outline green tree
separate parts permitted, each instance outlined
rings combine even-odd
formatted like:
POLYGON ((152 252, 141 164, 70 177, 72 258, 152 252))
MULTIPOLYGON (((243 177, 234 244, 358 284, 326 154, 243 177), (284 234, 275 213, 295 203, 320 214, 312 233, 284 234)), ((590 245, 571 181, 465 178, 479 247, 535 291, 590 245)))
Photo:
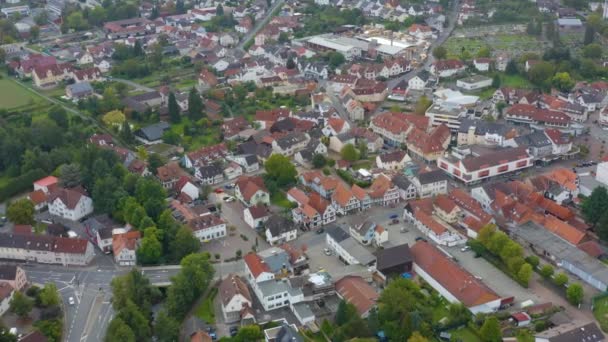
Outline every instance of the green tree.
POLYGON ((410 338, 406 341, 409 342, 428 342, 429 340, 425 337, 420 334, 420 332, 416 331, 410 336, 410 338))
POLYGON ((514 59, 510 59, 512 60, 509 60, 506 66, 505 73, 509 75, 514 75, 518 73, 518 69, 516 61, 514 59))
POLYGON ((40 320, 34 323, 35 328, 41 332, 47 338, 48 342, 60 342, 61 340, 63 329, 62 321, 59 319, 48 319, 44 320, 40 320))
POLYGON ((154 327, 154 332, 159 342, 171 342, 179 340, 179 332, 180 326, 178 322, 167 314, 166 310, 161 310, 158 314, 154 327))
POLYGON ((67 27, 76 31, 84 30, 88 28, 88 24, 86 20, 84 18, 82 12, 78 11, 75 11, 68 15, 66 19, 67 27))
POLYGON ((102 120, 103 121, 105 125, 110 126, 122 127, 122 124, 126 121, 126 117, 122 111, 118 110, 112 110, 103 115, 102 120))
POLYGON ((519 281, 523 284, 527 286, 529 282, 531 275, 532 277, 533 270, 531 265, 527 263, 524 263, 519 270, 517 274, 517 277, 519 281))
POLYGON ((233 339, 234 342, 247 342, 263 340, 264 339, 264 335, 262 331, 258 325, 248 325, 240 328, 237 334, 233 339))
POLYGON ((554 269, 551 265, 547 264, 546 264, 541 267, 540 272, 541 276, 546 279, 550 279, 554 272, 554 269))
POLYGON ((564 286, 569 280, 568 276, 565 273, 561 272, 555 275, 553 280, 556 285, 560 287, 564 286))
POLYGON ((286 63, 286 68, 289 69, 294 69, 296 68, 296 64, 293 59, 292 57, 289 57, 286 63))
POLYGON ((265 170, 269 177, 276 181, 279 186, 285 186, 294 183, 297 175, 297 170, 288 157, 278 154, 272 154, 264 164, 265 170))
POLYGON ((499 88, 501 84, 501 80, 499 74, 495 74, 493 77, 492 82, 492 87, 495 88, 499 88))
POLYGON ((417 102, 415 107, 414 112, 419 115, 424 115, 427 109, 431 106, 433 102, 426 95, 422 95, 417 102))
POLYGON ((488 46, 482 46, 478 51, 476 55, 476 57, 481 58, 487 58, 491 57, 491 48, 488 46))
POLYGON ((17 315, 22 318, 27 318, 34 305, 34 301, 29 298, 22 293, 23 292, 17 291, 14 295, 10 302, 10 310, 17 315))
POLYGON ((357 145, 357 149, 359 152, 359 158, 362 159, 367 159, 368 155, 368 149, 367 142, 365 141, 360 141, 357 145))
POLYGON ((177 231, 174 239, 171 243, 170 251, 172 252, 172 259, 176 261, 181 261, 181 259, 187 255, 197 252, 200 248, 200 243, 198 239, 194 236, 191 229, 185 226, 181 226, 177 231))
POLYGON ((63 187, 70 188, 76 187, 82 183, 82 176, 81 171, 79 165, 74 163, 64 164, 59 168, 60 175, 59 179, 60 183, 63 187))
POLYGON ((441 60, 446 58, 447 56, 447 52, 446 48, 442 46, 437 46, 439 47, 434 48, 432 52, 434 58, 438 60, 441 60))
POLYGON ((124 321, 126 325, 130 327, 134 334, 137 341, 149 341, 151 336, 151 331, 148 320, 139 308, 129 299, 128 299, 124 308, 123 307, 117 316, 124 321))
POLYGON ((69 121, 67 113, 64 108, 58 105, 56 105, 51 107, 48 113, 49 118, 55 122, 58 126, 66 130, 69 126, 69 121))
POLYGON ((104 341, 107 342, 113 342, 117 341, 126 342, 135 342, 136 338, 134 333, 132 329, 119 317, 115 317, 110 323, 108 327, 104 341))
POLYGON ((582 303, 584 296, 584 291, 582 286, 578 283, 571 283, 566 291, 566 295, 569 302, 573 305, 578 305, 582 303))
POLYGON ((552 77, 554 72, 554 68, 552 64, 548 62, 542 61, 535 64, 529 69, 528 74, 529 79, 534 85, 539 86, 546 86, 552 77))
POLYGON ((338 67, 344 63, 345 59, 344 55, 338 52, 333 52, 333 51, 328 54, 329 58, 329 64, 332 69, 334 69, 338 67))
POLYGON ((350 144, 347 144, 343 147, 342 148, 340 152, 342 159, 346 160, 347 161, 353 162, 358 160, 360 155, 359 156, 359 151, 356 149, 354 145, 349 143, 350 144))
POLYGON ((582 207, 582 211, 583 215, 587 221, 591 224, 595 225, 600 219, 608 206, 608 192, 605 187, 596 187, 592 192, 590 196, 583 201, 582 207))
POLYGON ((517 342, 534 342, 535 340, 535 338, 529 330, 525 329, 520 329, 519 331, 518 329, 516 336, 517 342))
POLYGON ((39 293, 38 296, 41 306, 46 307, 58 306, 60 302, 60 298, 58 290, 54 283, 46 283, 39 293))
POLYGON ((321 154, 315 154, 313 157, 312 161, 313 167, 319 169, 319 168, 323 168, 326 164, 326 157, 321 154))
POLYGON ((495 234, 496 230, 496 226, 492 224, 488 224, 481 229, 478 235, 477 240, 483 244, 487 249, 493 235, 495 234))
POLYGON ((582 52, 584 57, 594 59, 602 58, 603 52, 602 46, 596 43, 592 43, 584 47, 582 52))
POLYGON ((203 103, 201 98, 197 90, 193 87, 189 92, 188 103, 188 113, 190 117, 193 121, 197 121, 203 117, 203 103))
POLYGON ((180 108, 176 100, 175 94, 172 92, 169 93, 168 102, 168 111, 171 122, 176 123, 178 123, 181 119, 180 112, 180 108))
POLYGON ((40 33, 40 27, 36 25, 30 27, 30 39, 31 41, 35 41, 38 40, 40 33))
POLYGON ((498 319, 494 316, 490 316, 485 319, 484 323, 480 329, 479 334, 483 341, 492 342, 497 342, 502 341, 502 336, 500 326, 498 319))
POLYGON ((34 218, 35 210, 33 202, 27 198, 23 198, 9 204, 7 211, 7 218, 15 224, 32 224, 35 222, 34 218))
POLYGON ((219 4, 216 9, 216 15, 219 16, 223 16, 224 14, 224 9, 222 5, 220 4, 219 4))
POLYGON ((47 24, 48 20, 48 13, 45 11, 40 11, 34 18, 34 22, 39 26, 43 26, 47 24))
POLYGON ((172 284, 167 291, 166 307, 170 316, 180 321, 186 314, 191 306, 200 296, 208 286, 213 277, 214 271, 212 266, 209 261, 210 257, 208 253, 199 253, 189 255, 183 258, 181 262, 181 270, 176 276, 172 278, 172 284))
POLYGON ((137 250, 137 257, 138 261, 145 265, 154 264, 158 264, 162 255, 162 246, 157 236, 159 232, 157 228, 153 227, 149 227, 144 230, 144 237, 142 238, 141 245, 137 250))
POLYGON ((595 38, 595 29, 590 25, 586 25, 583 42, 585 46, 593 43, 595 38))
POLYGON ((289 38, 289 34, 286 32, 280 32, 278 39, 278 42, 282 44, 284 44, 289 43, 290 39, 289 38))
POLYGON ((125 119, 121 128, 120 134, 120 138, 127 143, 130 144, 134 142, 134 138, 132 132, 131 127, 128 121, 126 120, 125 119))
POLYGON ((559 72, 554 75, 552 79, 552 85, 559 90, 563 92, 568 92, 574 87, 575 81, 571 78, 569 73, 565 72, 559 72))
POLYGON ((349 303, 344 300, 342 300, 339 304, 338 308, 336 313, 335 320, 336 325, 341 326, 358 317, 358 314, 353 304, 349 303))

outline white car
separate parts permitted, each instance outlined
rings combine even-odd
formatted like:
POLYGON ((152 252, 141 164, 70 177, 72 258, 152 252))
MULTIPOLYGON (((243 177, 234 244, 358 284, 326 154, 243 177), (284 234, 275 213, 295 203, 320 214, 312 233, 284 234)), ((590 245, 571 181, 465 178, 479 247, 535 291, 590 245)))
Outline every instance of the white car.
POLYGON ((328 248, 324 248, 324 254, 328 256, 331 256, 332 255, 332 251, 328 248))
POLYGON ((75 302, 74 297, 69 297, 68 300, 69 305, 75 305, 75 302))
POLYGON ((225 202, 229 203, 235 201, 235 198, 231 196, 227 196, 223 198, 225 202))
POLYGON ((470 250, 470 246, 466 245, 468 246, 463 246, 465 247, 461 248, 461 252, 465 252, 469 250, 470 250))

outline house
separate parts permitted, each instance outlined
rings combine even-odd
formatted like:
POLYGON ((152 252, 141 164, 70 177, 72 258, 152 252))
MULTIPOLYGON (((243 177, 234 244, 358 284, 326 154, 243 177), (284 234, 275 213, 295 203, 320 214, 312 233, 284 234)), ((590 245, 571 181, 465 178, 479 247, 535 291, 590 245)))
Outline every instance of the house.
POLYGON ((376 269, 386 277, 393 275, 401 275, 411 272, 413 267, 413 257, 410 251, 408 244, 402 244, 400 245, 394 246, 378 250, 377 253, 376 269))
POLYGON ((183 170, 181 168, 177 162, 171 162, 167 164, 157 168, 157 177, 165 189, 173 189, 181 177, 188 177, 188 174, 183 170))
POLYGON ((164 132, 170 129, 170 125, 165 122, 161 122, 145 127, 140 128, 134 132, 135 138, 145 144, 154 144, 161 143, 164 132))
MULTIPOLYGON (((298 330, 295 324, 288 325, 287 323, 283 322, 279 326, 271 328, 264 330, 264 342, 284 342, 288 341, 295 342, 304 342, 305 340, 298 332, 298 330)), ((298 318, 301 323, 302 325, 302 321, 298 318)), ((296 306, 294 304, 294 309, 296 306)), ((298 316, 296 313, 296 317, 298 316)))
POLYGON ((38 190, 42 191, 46 194, 48 195, 52 192, 57 189, 59 183, 59 179, 57 177, 53 176, 48 176, 38 180, 33 183, 34 191, 38 191, 38 190))
POLYGON ((435 197, 433 205, 434 211, 434 215, 441 219, 443 221, 451 225, 457 223, 458 219, 460 218, 461 212, 460 208, 457 205, 451 198, 446 195, 441 194, 435 197))
POLYGON ((270 218, 270 213, 265 205, 261 204, 250 206, 251 207, 246 207, 243 212, 243 219, 250 227, 254 229, 258 229, 263 227, 265 222, 270 218))
POLYGON ((15 289, 19 291, 23 290, 25 286, 26 286, 28 282, 26 274, 24 270, 20 266, 14 265, 8 265, 0 265, 0 283, 7 283, 11 285, 15 289))
POLYGON ((239 177, 235 183, 235 190, 234 188, 235 197, 241 201, 246 206, 251 206, 261 204, 269 205, 270 201, 270 195, 264 183, 264 180, 259 176, 248 176, 244 175, 239 177))
POLYGON ((522 170, 532 166, 533 162, 533 158, 528 152, 526 147, 517 147, 515 148, 509 148, 481 150, 474 154, 467 155, 463 158, 453 157, 454 156, 440 157, 437 161, 438 166, 453 178, 459 180, 468 185, 480 182, 482 180, 497 176, 522 170))
POLYGON ((514 139, 514 146, 520 147, 527 148, 531 156, 538 160, 545 160, 551 157, 552 152, 553 148, 551 141, 543 131, 536 131, 531 133, 524 135, 519 136, 514 139))
POLYGON ((198 150, 188 153, 184 155, 181 161, 184 166, 189 169, 199 166, 211 164, 218 160, 229 156, 229 152, 227 147, 225 143, 219 143, 219 144, 203 147, 198 150))
POLYGON ((444 224, 436 220, 432 215, 421 208, 417 207, 413 207, 409 202, 404 209, 404 216, 408 221, 413 222, 416 228, 436 243, 440 245, 453 246, 460 244, 465 243, 466 239, 456 232, 451 230, 444 224))
POLYGON ((463 119, 460 123, 459 129, 457 135, 457 145, 478 145, 501 146, 505 146, 507 141, 516 137, 519 135, 518 131, 511 125, 502 123, 490 122, 484 120, 474 119, 463 119))
POLYGON ((535 341, 544 342, 568 342, 573 341, 596 342, 605 341, 606 336, 604 334, 600 329, 595 322, 591 322, 584 325, 571 328, 567 327, 566 329, 561 325, 551 329, 535 334, 535 341))
POLYGON ((72 84, 66 86, 66 97, 72 100, 79 100, 85 98, 94 94, 94 90, 88 82, 81 82, 72 84))
POLYGON ((304 149, 309 142, 310 138, 308 134, 300 132, 293 132, 274 140, 272 143, 272 148, 275 153, 281 154, 286 156, 290 156, 303 149, 304 149))
POLYGON ((123 266, 135 266, 137 263, 137 257, 136 252, 139 246, 141 235, 140 231, 130 231, 130 232, 115 234, 112 237, 112 248, 115 261, 118 265, 123 266))
POLYGON ((98 246, 100 250, 106 254, 109 254, 112 250, 113 230, 122 227, 121 225, 113 220, 106 214, 98 215, 87 218, 83 223, 86 232, 90 240, 98 246))
POLYGON ((408 83, 408 90, 416 90, 421 91, 425 89, 429 80, 430 76, 431 76, 429 72, 425 71, 421 71, 416 75, 409 80, 408 83))
MULTIPOLYGON (((391 181, 389 177, 383 174, 382 174, 375 178, 369 188, 368 193, 372 203, 378 204, 383 206, 387 206, 392 205, 398 202, 400 197, 399 190, 391 181)), ((365 208, 361 207, 361 211, 365 208)), ((353 189, 356 188, 354 184, 353 189)))
POLYGON ((226 224, 224 220, 215 215, 210 214, 206 214, 195 218, 188 222, 189 228, 193 231, 193 235, 202 242, 206 242, 214 239, 218 239, 226 236, 226 224))
POLYGON ((399 196, 400 200, 410 200, 416 198, 416 187, 405 175, 401 174, 396 174, 392 179, 392 183, 398 188, 399 196))
POLYGON ((14 289, 12 285, 6 282, 0 282, 0 316, 5 314, 10 308, 10 304, 13 298, 14 293, 15 293, 14 289))
POLYGON ((410 248, 414 260, 413 269, 417 276, 421 277, 451 303, 461 303, 466 307, 474 314, 496 312, 499 308, 501 304, 501 299, 497 294, 478 279, 465 270, 435 247, 427 242, 419 241, 410 248))
POLYGON ((214 87, 219 83, 217 78, 212 72, 205 69, 200 72, 198 79, 199 90, 200 89, 202 91, 207 90, 214 87))
POLYGON ((190 335, 190 342, 213 342, 213 340, 206 331, 199 330, 194 332, 190 335))
POLYGON ((465 64, 459 60, 453 59, 447 59, 445 60, 440 60, 436 61, 431 65, 430 69, 430 73, 440 78, 445 78, 453 76, 466 70, 465 64))
POLYGON ((219 297, 220 297, 222 311, 225 323, 232 323, 240 321, 242 317, 242 313, 244 309, 252 307, 252 298, 247 285, 238 275, 230 274, 221 281, 218 290, 219 297))
POLYGON ((567 155, 571 151, 572 147, 573 139, 571 135, 552 128, 547 128, 544 132, 546 136, 550 139, 552 146, 552 155, 558 156, 567 155))
POLYGON ((344 119, 331 117, 327 121, 327 125, 321 130, 325 136, 335 136, 346 132, 350 130, 350 125, 344 119))
POLYGON ((65 80, 69 77, 71 67, 66 64, 54 64, 47 66, 38 66, 33 68, 32 75, 32 79, 35 85, 40 88, 51 86, 53 86, 65 80))
POLYGON ((359 209, 361 204, 357 197, 353 194, 351 190, 346 187, 343 183, 338 183, 335 189, 335 191, 331 197, 332 205, 337 213, 341 215, 345 215, 354 210, 359 209))
POLYGON ((489 71, 492 63, 492 59, 488 58, 477 58, 473 59, 473 64, 474 68, 478 71, 485 72, 489 71))
POLYGON ((349 275, 342 278, 336 282, 336 291, 339 296, 347 302, 354 305, 359 315, 364 318, 368 316, 370 312, 376 305, 379 295, 377 291, 362 278, 358 276, 349 275))
POLYGON ((415 128, 411 131, 407 138, 407 144, 409 155, 426 162, 431 162, 437 160, 446 150, 451 140, 451 132, 449 127, 443 123, 438 126, 433 128, 429 133, 415 128))
POLYGON ((275 274, 271 272, 270 267, 263 260, 258 254, 251 252, 244 256, 243 259, 245 263, 246 269, 247 278, 252 287, 255 287, 255 285, 275 278, 275 274))
POLYGON ((533 128, 541 128, 548 127, 560 129, 564 129, 569 128, 572 120, 569 116, 562 112, 539 108, 537 106, 529 104, 519 104, 519 103, 512 106, 506 111, 505 118, 506 122, 512 122, 516 124, 522 124, 531 126, 533 128))
POLYGON ((368 245, 372 244, 377 247, 381 246, 388 241, 388 231, 378 224, 370 220, 363 220, 362 221, 360 217, 357 221, 350 225, 349 230, 350 235, 356 240, 360 243, 364 245, 368 245))
POLYGON ((273 215, 268 218, 264 224, 265 230, 266 240, 272 245, 279 245, 289 241, 295 240, 297 237, 297 227, 293 223, 281 216, 277 215, 273 215))
POLYGON ((480 75, 474 75, 457 80, 456 84, 458 88, 468 91, 473 91, 486 88, 492 86, 492 78, 480 75))
POLYGON ((0 233, 0 259, 16 260, 48 264, 73 265, 85 265, 89 264, 95 255, 94 248, 90 242, 84 239, 57 237, 46 235, 34 235, 36 234, 23 235, 0 233))
POLYGON ((34 208, 36 211, 40 211, 47 207, 48 203, 47 202, 47 194, 43 193, 45 192, 41 190, 37 190, 28 194, 28 199, 34 204, 34 208))
POLYGON ((190 181, 188 177, 182 176, 175 185, 174 189, 178 195, 177 197, 187 196, 188 202, 190 202, 199 198, 199 188, 195 184, 190 181))
POLYGON ((197 167, 196 166, 194 174, 197 179, 204 185, 212 185, 220 183, 224 180, 224 174, 222 169, 220 166, 213 164, 209 165, 197 167))
POLYGON ((434 171, 422 172, 415 177, 411 179, 412 184, 416 187, 416 192, 420 198, 432 197, 441 194, 447 194, 447 178, 445 174, 440 170, 432 170, 434 171))
POLYGON ((381 154, 376 157, 376 163, 377 167, 386 170, 400 170, 404 168, 407 163, 411 161, 411 159, 405 151, 399 150, 395 150, 397 151, 381 154))
POLYGON ((348 265, 357 265, 368 266, 373 264, 376 260, 372 254, 345 231, 341 228, 337 226, 331 226, 326 229, 326 243, 329 249, 333 251, 341 261, 348 265))
POLYGON ((527 313, 522 311, 523 312, 517 312, 512 314, 511 317, 516 324, 517 327, 527 326, 531 323, 532 319, 527 313))
POLYGON ((73 189, 68 189, 60 188, 51 193, 48 198, 48 205, 49 213, 72 221, 77 221, 93 212, 93 201, 89 196, 84 193, 84 190, 80 191, 73 189))

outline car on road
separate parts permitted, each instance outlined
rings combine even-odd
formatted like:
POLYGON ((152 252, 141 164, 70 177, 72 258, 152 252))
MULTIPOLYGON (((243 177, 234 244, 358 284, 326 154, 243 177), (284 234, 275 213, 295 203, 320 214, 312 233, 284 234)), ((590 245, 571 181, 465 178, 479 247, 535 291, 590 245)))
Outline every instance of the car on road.
POLYGON ((236 336, 238 334, 238 330, 239 330, 237 326, 232 326, 229 328, 230 336, 232 337, 236 336))
POLYGON ((468 246, 465 246, 461 248, 461 252, 465 252, 469 250, 470 250, 470 246, 466 245, 468 246))
POLYGON ((317 234, 319 235, 324 233, 324 228, 318 228, 320 229, 316 230, 316 234, 317 234))
POLYGON ((0 227, 4 226, 6 224, 7 220, 6 216, 1 216, 0 219, 0 227))
POLYGON ((213 191, 217 194, 223 193, 225 191, 221 188, 218 188, 213 191))
POLYGON ((75 302, 74 297, 69 297, 68 300, 69 305, 75 305, 75 302))
POLYGON ((328 256, 331 256, 332 255, 332 251, 328 248, 324 248, 324 254, 328 256))
POLYGON ((421 237, 417 237, 416 236, 415 241, 421 241, 428 242, 425 238, 421 237))
POLYGON ((223 200, 228 203, 235 201, 235 198, 231 196, 225 196, 224 195, 223 200))

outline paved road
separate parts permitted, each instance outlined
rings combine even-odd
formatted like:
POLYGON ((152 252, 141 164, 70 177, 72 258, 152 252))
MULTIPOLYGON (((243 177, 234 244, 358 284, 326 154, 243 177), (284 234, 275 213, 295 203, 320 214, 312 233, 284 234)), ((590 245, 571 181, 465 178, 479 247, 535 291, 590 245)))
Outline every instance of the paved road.
POLYGON ((258 32, 260 30, 265 26, 272 17, 272 13, 278 8, 283 6, 285 0, 277 0, 268 10, 263 18, 257 21, 253 28, 246 34, 242 38, 240 42, 236 46, 237 49, 243 50, 244 45, 255 36, 258 32))
POLYGON ((118 78, 110 78, 107 80, 112 81, 119 82, 130 86, 134 88, 135 88, 136 91, 142 91, 151 92, 156 90, 154 89, 129 80, 118 78))

